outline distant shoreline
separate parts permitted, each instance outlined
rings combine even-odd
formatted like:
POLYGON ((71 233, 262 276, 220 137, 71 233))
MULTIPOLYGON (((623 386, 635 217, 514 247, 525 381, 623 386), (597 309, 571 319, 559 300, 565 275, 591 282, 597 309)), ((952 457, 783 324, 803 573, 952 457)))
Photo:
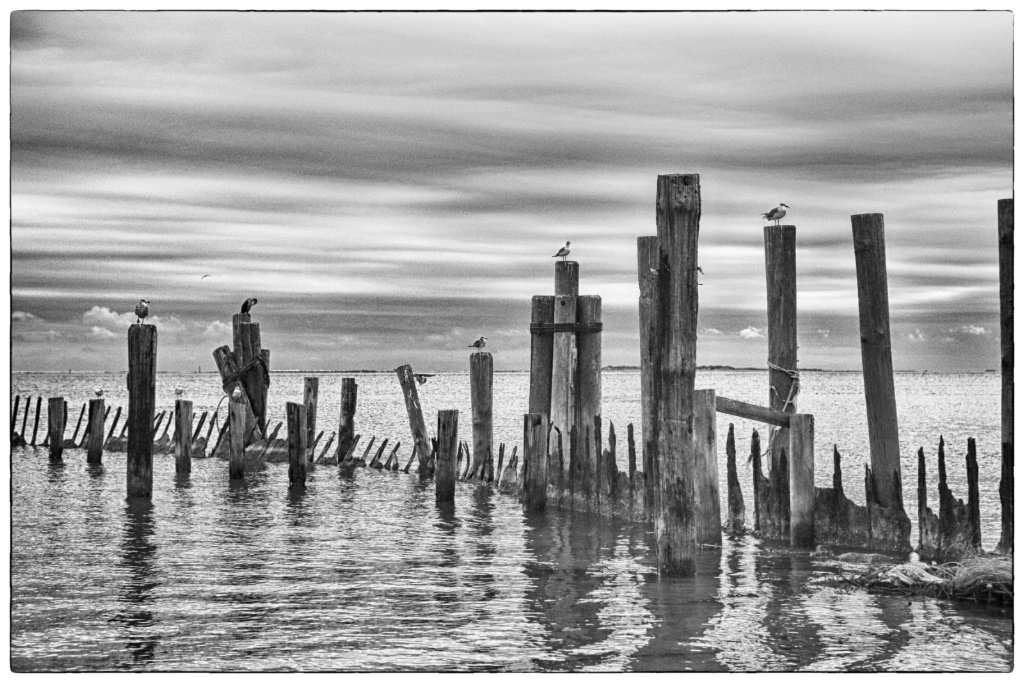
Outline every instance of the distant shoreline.
MULTIPOLYGON (((344 369, 340 370, 326 369, 275 369, 270 372, 277 374, 392 374, 396 370, 344 369)), ((19 374, 92 375, 123 375, 127 370, 107 371, 81 371, 11 370, 11 375, 19 374)), ((983 371, 937 371, 895 370, 894 374, 933 374, 940 375, 969 374, 974 375, 999 374, 996 369, 987 369, 983 371)), ((750 372, 766 371, 768 368, 748 367, 737 367, 725 365, 709 365, 705 366, 697 366, 697 370, 707 371, 750 372)), ((800 372, 843 373, 861 373, 861 370, 852 370, 812 368, 799 368, 800 372)), ((157 374, 188 374, 219 375, 217 371, 160 370, 157 374)), ((639 372, 641 368, 637 366, 604 366, 601 370, 612 372, 639 372)), ((430 371, 426 374, 468 374, 468 371, 430 371)), ((530 370, 494 370, 496 374, 528 373, 530 370)))

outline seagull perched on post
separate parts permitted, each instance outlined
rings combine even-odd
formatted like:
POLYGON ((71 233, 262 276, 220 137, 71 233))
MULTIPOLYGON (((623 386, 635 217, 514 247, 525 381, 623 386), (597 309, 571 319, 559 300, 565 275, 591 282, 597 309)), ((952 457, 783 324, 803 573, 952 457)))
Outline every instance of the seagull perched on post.
POLYGON ((93 388, 94 394, 98 397, 102 397, 104 393, 103 389, 97 386, 93 388))
POLYGON ((149 310, 149 301, 141 298, 135 309, 135 313, 137 317, 137 324, 141 323, 148 316, 149 310))
POLYGON ((780 220, 785 216, 787 212, 786 209, 791 208, 784 203, 780 203, 778 206, 763 214, 762 217, 768 220, 774 220, 778 226, 780 220))
POLYGON ((252 306, 256 305, 258 301, 256 298, 247 298, 243 303, 241 307, 241 314, 248 314, 252 306))
POLYGON ((185 391, 184 387, 180 384, 178 384, 175 388, 175 395, 179 397, 183 395, 185 391))
POLYGON ((483 349, 486 345, 486 339, 488 338, 482 336, 468 348, 477 348, 478 350, 483 349))
POLYGON ((560 257, 565 261, 570 252, 570 243, 571 242, 567 241, 564 247, 561 248, 556 254, 551 257, 555 258, 560 257))

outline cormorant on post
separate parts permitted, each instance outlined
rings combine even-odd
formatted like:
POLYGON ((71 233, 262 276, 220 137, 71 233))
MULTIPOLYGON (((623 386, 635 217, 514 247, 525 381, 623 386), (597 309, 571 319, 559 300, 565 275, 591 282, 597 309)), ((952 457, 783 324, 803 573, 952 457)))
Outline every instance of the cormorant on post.
POLYGON ((244 302, 241 307, 241 314, 248 314, 252 306, 257 304, 257 298, 247 298, 244 302))
POLYGON ((555 258, 560 257, 565 261, 570 252, 570 243, 571 242, 567 241, 564 247, 559 250, 556 254, 551 257, 555 258))
POLYGON ((778 206, 763 214, 762 217, 768 220, 774 220, 778 226, 780 220, 785 216, 787 212, 786 209, 791 208, 781 202, 778 206))
POLYGON ((476 348, 479 350, 483 349, 486 345, 486 339, 488 338, 482 336, 468 348, 476 348))
POLYGON ((149 310, 149 301, 141 298, 135 309, 135 313, 137 317, 137 324, 141 323, 148 316, 149 310))

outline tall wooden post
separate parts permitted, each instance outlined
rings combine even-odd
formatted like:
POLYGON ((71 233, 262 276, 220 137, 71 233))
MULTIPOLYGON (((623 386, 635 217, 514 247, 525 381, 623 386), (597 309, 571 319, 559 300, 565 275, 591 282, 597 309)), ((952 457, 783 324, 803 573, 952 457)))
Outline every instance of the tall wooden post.
POLYGON ((1014 199, 998 200, 998 228, 1000 291, 1001 370, 1002 380, 1001 409, 1001 461, 1002 465, 999 490, 1001 506, 1001 536, 996 550, 1005 553, 1013 553, 1013 504, 1014 486, 1013 466, 1014 462, 1013 395, 1014 346, 1013 325, 1014 280, 1013 273, 1014 219, 1013 215, 1014 199))
POLYGON ((493 359, 491 353, 484 351, 480 351, 470 354, 470 379, 472 414, 472 428, 473 448, 472 469, 490 462, 493 450, 493 424, 492 405, 493 383, 493 359))
MULTIPOLYGON (((764 226, 768 324, 769 408, 790 413, 796 413, 796 394, 798 390, 797 367, 797 339, 795 226, 789 225, 773 226, 764 226)), ((786 448, 789 440, 789 427, 776 428, 770 446, 772 467, 777 465, 780 450, 786 448)))
MULTIPOLYGON (((574 422, 575 410, 574 396, 575 398, 576 336, 574 331, 554 332, 553 339, 553 354, 551 384, 551 422, 563 435, 569 435, 574 422)), ((569 325, 576 323, 576 297, 572 295, 555 295, 554 316, 555 325, 569 325)), ((583 425, 578 425, 577 434, 582 435, 584 431, 583 425)), ((582 445, 578 443, 579 452, 582 453, 582 445)))
POLYGON ((410 365, 404 365, 395 369, 404 394, 415 451, 418 457, 420 478, 425 478, 429 476, 431 453, 431 444, 428 436, 416 387, 416 381, 410 365))
MULTIPOLYGON (((599 439, 599 427, 602 408, 602 335, 601 331, 602 301, 600 296, 592 295, 577 296, 577 321, 582 329, 577 334, 577 355, 575 421, 577 425, 594 425, 594 435, 599 439)), ((589 481, 588 488, 595 504, 599 497, 599 484, 605 472, 598 466, 602 456, 601 445, 598 441, 590 453, 586 468, 589 481)))
POLYGON ((901 489, 901 475, 897 412, 893 373, 883 214, 864 214, 852 216, 859 304, 862 359, 872 471, 878 500, 885 507, 901 506, 902 493, 895 490, 897 481, 901 489))
POLYGON ((337 449, 339 465, 341 463, 341 459, 348 450, 355 438, 355 425, 354 418, 356 411, 358 387, 355 378, 348 377, 342 378, 341 391, 341 402, 338 433, 338 445, 337 449))
POLYGON ((524 430, 523 437, 525 470, 524 474, 523 503, 528 511, 543 512, 546 506, 547 496, 547 487, 548 423, 545 415, 529 413, 524 415, 524 430))
POLYGON ((815 543, 814 517, 815 513, 814 444, 814 420, 811 414, 794 414, 790 419, 788 451, 789 460, 790 538, 791 547, 813 548, 815 543))
POLYGON ((248 416, 251 415, 244 398, 244 394, 237 397, 233 394, 230 399, 228 420, 229 438, 229 479, 243 479, 245 472, 244 450, 245 446, 245 432, 248 416))
POLYGON ((25 403, 25 407, 24 416, 22 422, 20 435, 23 444, 27 443, 26 433, 27 425, 28 418, 30 410, 31 396, 29 396, 25 403))
MULTIPOLYGON (((303 403, 306 407, 307 431, 307 444, 314 444, 314 440, 317 432, 316 427, 318 395, 318 389, 319 381, 317 377, 305 377, 303 387, 303 403)), ((313 459, 312 449, 316 446, 310 445, 310 452, 307 457, 311 462, 313 459)))
POLYGON ((66 414, 65 407, 66 403, 64 397, 53 397, 48 399, 48 426, 50 458, 55 459, 62 459, 66 414))
POLYGON ((694 498, 693 394, 696 365, 696 330, 698 307, 697 280, 697 255, 701 204, 699 175, 659 175, 657 189, 657 225, 659 245, 658 294, 659 307, 656 325, 658 365, 656 380, 660 414, 658 457, 660 506, 657 529, 659 571, 664 574, 693 575, 695 571, 696 538, 695 533, 694 498))
POLYGON ((659 364, 657 355, 658 349, 656 330, 658 310, 658 283, 659 245, 657 236, 645 236, 637 238, 638 276, 640 292, 639 303, 639 315, 641 375, 642 444, 642 466, 645 482, 645 501, 649 511, 660 510, 657 502, 658 480, 657 458, 658 436, 658 425, 660 410, 657 395, 659 385, 656 380, 659 364))
POLYGON ((105 402, 103 398, 90 399, 89 406, 89 437, 86 445, 87 451, 87 463, 102 463, 103 444, 105 433, 105 402))
POLYGON ((11 421, 10 432, 13 434, 15 432, 17 424, 17 417, 20 409, 21 399, 20 393, 15 399, 12 412, 11 421))
MULTIPOLYGON (((457 476, 456 458, 458 447, 458 410, 443 410, 438 412, 437 441, 437 463, 435 473, 435 499, 437 504, 448 504, 454 502, 456 476, 457 476)), ((474 419, 474 434, 475 430, 475 417, 474 419)))
POLYGON ((554 322, 554 296, 534 296, 532 300, 531 313, 531 350, 529 409, 531 413, 550 415, 553 342, 553 334, 536 330, 534 326, 549 325, 554 322))
POLYGON ((38 396, 36 402, 36 408, 34 422, 33 434, 31 444, 34 448, 38 442, 36 441, 37 437, 41 410, 41 396, 38 396))
POLYGON ((154 325, 132 324, 128 332, 128 383, 129 397, 127 453, 127 497, 132 498, 150 498, 152 494, 152 465, 156 384, 157 329, 154 325))
MULTIPOLYGON (((254 358, 264 358, 263 354, 259 324, 252 322, 250 314, 236 313, 232 317, 234 357, 239 368, 243 367, 254 358)), ((249 444, 257 437, 254 428, 258 423, 260 433, 265 434, 266 427, 265 420, 267 386, 246 388, 248 402, 246 408, 245 443, 249 444)))
POLYGON ((715 390, 695 390, 693 394, 693 428, 695 468, 693 473, 694 479, 695 518, 696 540, 699 545, 722 546, 722 523, 719 490, 717 444, 717 419, 715 390))
POLYGON ((292 402, 287 402, 286 411, 288 427, 289 483, 291 487, 304 489, 306 484, 307 459, 306 455, 307 451, 307 421, 305 405, 292 402))
POLYGON ((188 400, 177 399, 175 402, 176 430, 175 446, 174 450, 175 454, 176 472, 182 474, 187 474, 191 472, 192 440, 193 402, 188 400))

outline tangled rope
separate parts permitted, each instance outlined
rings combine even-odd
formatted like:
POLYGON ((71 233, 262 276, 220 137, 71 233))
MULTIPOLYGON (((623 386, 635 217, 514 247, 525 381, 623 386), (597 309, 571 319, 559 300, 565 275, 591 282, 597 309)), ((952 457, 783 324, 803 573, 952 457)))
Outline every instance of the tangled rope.
POLYGON ((270 378, 269 371, 261 356, 256 356, 251 359, 236 372, 226 376, 223 380, 222 385, 223 390, 227 394, 231 393, 230 385, 240 381, 242 377, 248 373, 252 368, 258 365, 262 367, 264 385, 269 387, 270 383, 270 378))
MULTIPOLYGON (((784 373, 790 377, 791 381, 789 391, 781 409, 782 412, 786 412, 787 408, 795 404, 794 401, 800 390, 800 376, 798 370, 791 370, 777 365, 767 360, 767 364, 770 370, 776 370, 784 373)), ((781 428, 776 427, 772 429, 770 433, 766 452, 770 454, 772 451, 775 438, 781 432, 781 428)), ((770 387, 770 391, 779 397, 779 395, 774 385, 770 387)))

